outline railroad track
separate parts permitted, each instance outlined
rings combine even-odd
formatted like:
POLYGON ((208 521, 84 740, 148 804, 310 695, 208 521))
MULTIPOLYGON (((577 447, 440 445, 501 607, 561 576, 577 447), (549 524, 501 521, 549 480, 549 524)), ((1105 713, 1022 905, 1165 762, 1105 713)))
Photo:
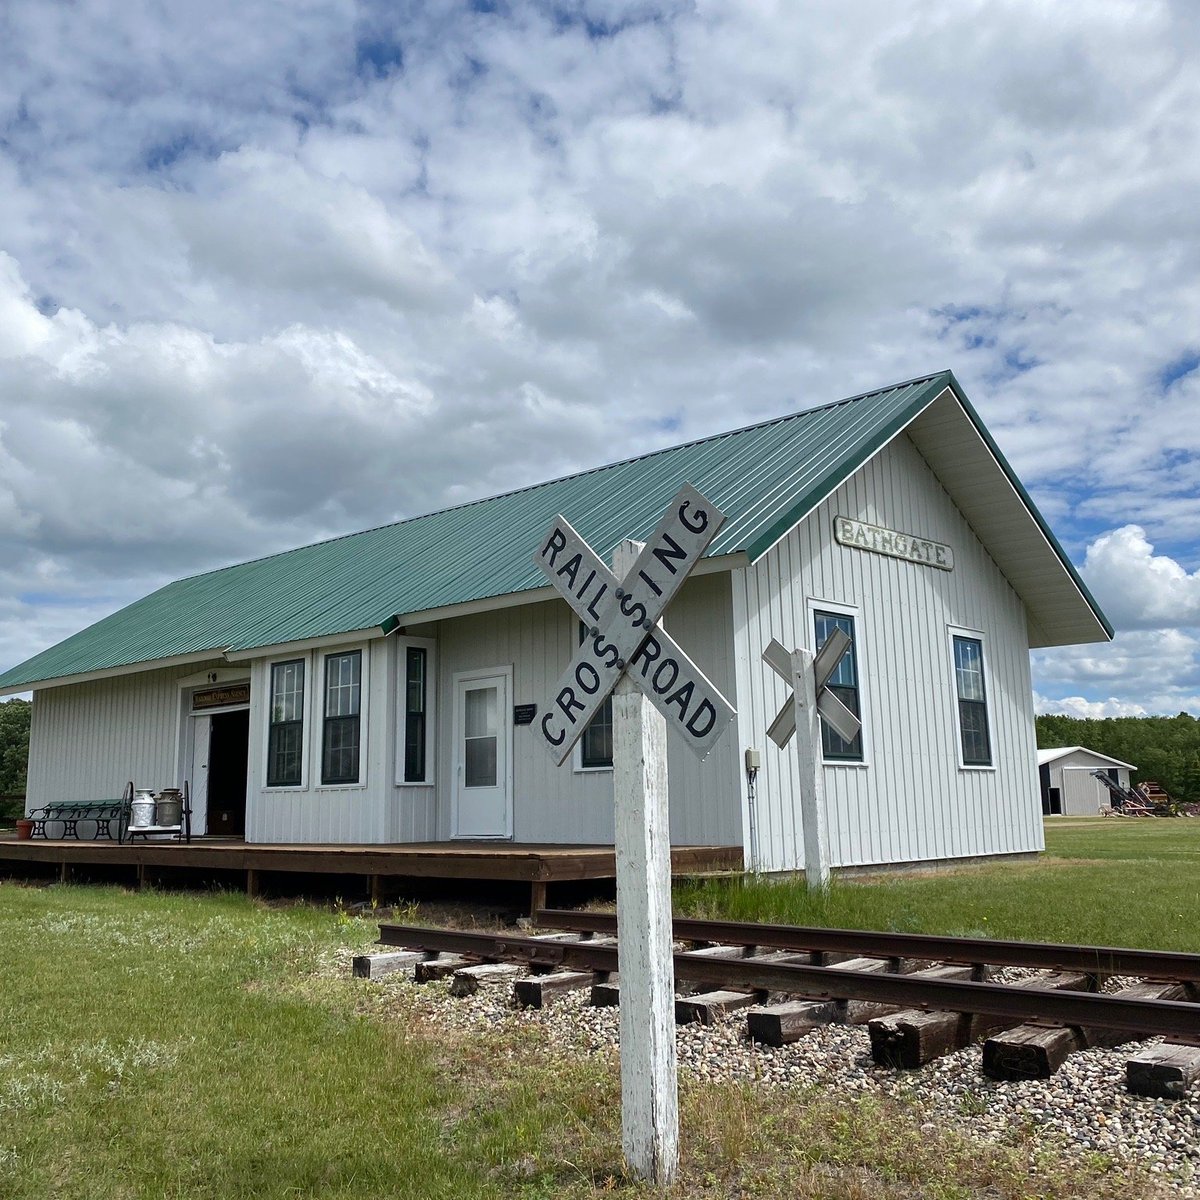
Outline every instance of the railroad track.
MULTIPOLYGON (((1182 1097, 1200 1076, 1200 956, 1141 950, 680 919, 673 924, 677 1020, 707 1022, 745 1008, 748 1037, 774 1046, 794 1042, 822 1024, 848 1022, 868 1025, 873 1059, 881 1065, 912 1068, 982 1040, 984 1072, 996 1079, 1047 1078, 1076 1050, 1159 1037, 1168 1040, 1128 1060, 1127 1081, 1130 1091, 1169 1098, 1182 1097), (994 975, 1013 968, 1025 969, 1016 982, 1000 982, 994 975), (1115 991, 1100 991, 1112 979, 1125 982, 1115 991)), ((383 924, 380 941, 404 952, 356 959, 356 975, 404 970, 423 980, 452 976, 451 993, 468 994, 489 978, 512 981, 516 1003, 541 1007, 566 992, 589 988, 593 1004, 619 1003, 618 945, 615 915, 542 909, 535 916, 541 935, 518 936, 383 924)))

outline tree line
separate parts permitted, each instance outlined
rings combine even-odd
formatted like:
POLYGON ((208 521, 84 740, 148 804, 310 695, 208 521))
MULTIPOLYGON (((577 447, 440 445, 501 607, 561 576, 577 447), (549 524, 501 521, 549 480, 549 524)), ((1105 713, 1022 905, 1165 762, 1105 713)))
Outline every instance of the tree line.
POLYGON ((1200 721, 1184 711, 1173 717, 1127 717, 1092 719, 1053 715, 1038 716, 1036 720, 1038 748, 1054 748, 1079 745, 1134 765, 1138 769, 1130 775, 1134 783, 1150 780, 1158 782, 1174 799, 1194 803, 1200 802, 1200 721))
POLYGON ((31 703, 24 700, 14 699, 6 702, 0 701, 0 827, 8 827, 23 811, 22 802, 11 797, 23 797, 26 789, 31 703))

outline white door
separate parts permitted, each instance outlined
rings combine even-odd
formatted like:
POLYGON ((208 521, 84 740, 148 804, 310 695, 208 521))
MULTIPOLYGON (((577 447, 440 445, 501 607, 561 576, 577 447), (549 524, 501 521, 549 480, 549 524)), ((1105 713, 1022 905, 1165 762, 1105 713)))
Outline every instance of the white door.
POLYGON ((193 733, 192 764, 189 779, 189 790, 192 813, 191 820, 191 829, 193 836, 206 833, 207 817, 208 766, 211 726, 211 717, 204 715, 192 717, 193 733))
POLYGON ((451 835, 458 838, 512 838, 511 769, 510 670, 472 673, 455 677, 454 744, 454 797, 451 835))

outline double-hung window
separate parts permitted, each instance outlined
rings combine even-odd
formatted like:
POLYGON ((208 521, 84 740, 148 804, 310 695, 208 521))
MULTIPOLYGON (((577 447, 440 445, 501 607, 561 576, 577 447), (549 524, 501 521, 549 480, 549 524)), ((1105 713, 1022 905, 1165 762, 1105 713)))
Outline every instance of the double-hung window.
POLYGON ((272 664, 270 676, 270 704, 266 786, 271 787, 295 787, 302 785, 303 751, 303 727, 305 672, 305 661, 300 659, 272 664))
MULTIPOLYGON (((857 716, 861 716, 861 710, 857 647, 854 617, 848 614, 815 609, 814 613, 815 627, 815 648, 818 652, 835 629, 840 629, 850 637, 851 644, 828 681, 827 687, 857 716)), ((860 762, 864 761, 862 734, 861 729, 851 742, 845 740, 821 719, 822 754, 824 760, 834 762, 860 762)))
POLYGON ((978 638, 952 634, 952 641, 961 753, 963 766, 992 766, 987 705, 987 696, 982 641, 978 638))
POLYGON ((401 689, 401 722, 398 755, 400 762, 400 783, 428 783, 431 777, 429 768, 431 688, 430 677, 431 653, 427 646, 402 643, 400 651, 401 689))
POLYGON ((322 752, 322 784, 357 784, 360 778, 362 650, 325 655, 325 684, 322 752))
MULTIPOLYGON (((603 703, 584 731, 579 741, 578 762, 579 768, 585 770, 613 768, 613 704, 611 694, 603 703)), ((579 639, 581 643, 588 634, 587 627, 580 621, 579 628, 579 639)))

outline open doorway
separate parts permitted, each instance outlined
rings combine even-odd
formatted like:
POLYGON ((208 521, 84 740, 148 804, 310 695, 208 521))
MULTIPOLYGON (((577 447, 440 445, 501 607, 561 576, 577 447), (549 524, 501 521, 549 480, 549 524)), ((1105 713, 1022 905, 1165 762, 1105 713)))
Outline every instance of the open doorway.
POLYGON ((199 830, 211 835, 244 836, 247 786, 249 723, 249 713, 247 709, 211 713, 196 718, 193 756, 192 797, 194 821, 199 830))

